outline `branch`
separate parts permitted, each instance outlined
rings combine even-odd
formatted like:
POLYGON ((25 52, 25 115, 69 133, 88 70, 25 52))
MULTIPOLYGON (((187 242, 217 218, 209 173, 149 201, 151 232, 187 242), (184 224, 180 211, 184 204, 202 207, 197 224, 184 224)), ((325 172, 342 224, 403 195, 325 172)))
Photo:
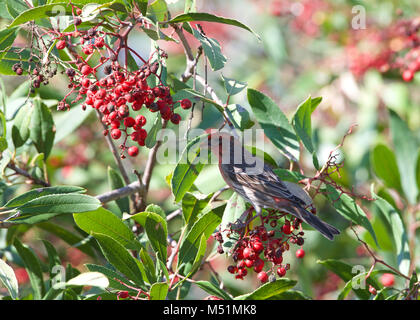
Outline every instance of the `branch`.
POLYGON ((110 191, 97 196, 96 197, 100 202, 104 204, 105 203, 125 197, 133 194, 134 193, 138 192, 142 193, 144 189, 144 187, 139 181, 135 181, 135 182, 128 184, 128 185, 121 188, 110 191))
POLYGON ((16 166, 14 163, 11 162, 6 166, 10 169, 14 171, 19 175, 23 176, 27 178, 37 185, 41 185, 45 187, 49 187, 50 185, 49 183, 41 179, 34 177, 28 172, 27 171, 16 166))

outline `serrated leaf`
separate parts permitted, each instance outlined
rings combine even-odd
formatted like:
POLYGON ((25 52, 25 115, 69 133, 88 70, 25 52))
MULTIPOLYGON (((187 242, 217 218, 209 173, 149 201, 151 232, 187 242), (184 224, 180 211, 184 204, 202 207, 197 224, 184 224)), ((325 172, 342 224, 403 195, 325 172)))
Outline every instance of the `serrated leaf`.
POLYGON ((32 21, 43 18, 54 17, 58 15, 57 9, 56 11, 58 5, 66 9, 66 12, 69 16, 71 13, 71 6, 67 3, 61 1, 61 2, 44 5, 28 9, 24 11, 19 13, 8 27, 9 28, 23 24, 27 22, 32 21))
POLYGON ((147 252, 143 249, 141 249, 139 254, 139 258, 144 267, 146 276, 148 280, 148 282, 152 284, 156 282, 157 280, 155 273, 155 266, 152 259, 151 258, 147 252))
POLYGON ((204 135, 193 138, 187 145, 185 149, 182 154, 180 159, 174 170, 171 180, 171 188, 175 198, 175 202, 179 202, 190 189, 204 166, 204 163, 202 163, 200 155, 200 151, 198 148, 198 144, 204 135))
POLYGON ((221 206, 210 211, 201 216, 194 224, 183 240, 180 246, 178 258, 178 269, 182 269, 185 276, 190 271, 191 265, 196 257, 199 250, 201 238, 203 234, 207 240, 221 222, 224 208, 224 206, 221 206))
POLYGON ((193 28, 193 34, 196 39, 199 40, 204 51, 205 56, 207 57, 211 67, 214 72, 223 68, 227 60, 225 56, 221 53, 221 47, 219 43, 216 39, 210 38, 193 28))
POLYGON ((200 199, 193 194, 188 192, 184 195, 184 196, 182 200, 182 212, 185 223, 188 224, 192 225, 196 220, 197 215, 207 206, 211 197, 211 195, 200 199))
POLYGON ((120 290, 127 290, 127 287, 122 284, 118 281, 115 279, 117 279, 124 283, 127 283, 127 280, 118 273, 115 271, 103 266, 92 264, 86 264, 87 269, 92 272, 100 272, 100 273, 105 275, 107 278, 109 282, 109 287, 120 290))
POLYGON ((244 108, 238 104, 231 104, 226 107, 226 113, 230 120, 234 126, 242 131, 246 129, 250 129, 254 124, 254 123, 251 119, 248 111, 244 108))
POLYGON ((244 200, 238 193, 233 193, 233 194, 228 201, 225 208, 220 226, 220 228, 223 238, 224 242, 223 243, 223 247, 230 251, 236 242, 236 241, 227 237, 228 230, 230 229, 229 226, 230 224, 234 224, 241 216, 246 210, 246 205, 244 200))
POLYGON ((136 284, 143 285, 143 280, 141 271, 136 261, 128 251, 118 242, 110 237, 106 235, 97 233, 93 233, 93 235, 98 242, 104 255, 107 259, 112 265, 129 279, 135 282, 136 284))
POLYGON ((94 211, 77 213, 73 214, 74 220, 78 227, 89 234, 96 233, 105 234, 121 244, 125 247, 131 249, 138 249, 141 247, 139 243, 135 238, 135 236, 128 226, 122 222, 119 218, 110 211, 100 207, 94 211))
POLYGON ((285 169, 281 168, 277 168, 273 170, 276 174, 281 180, 287 181, 295 183, 300 183, 298 182, 304 179, 307 178, 307 177, 296 171, 292 171, 285 169))
POLYGON ((85 272, 71 279, 64 284, 66 286, 89 286, 93 287, 106 288, 109 286, 109 282, 106 276, 103 274, 99 272, 85 272))
POLYGON ((261 38, 250 28, 239 21, 218 16, 207 13, 202 13, 190 12, 188 13, 180 14, 169 21, 170 24, 175 23, 183 22, 200 21, 214 22, 219 23, 226 24, 238 27, 246 30, 252 33, 259 39, 261 38))
POLYGON ((248 88, 248 101, 258 122, 264 131, 265 134, 280 151, 288 158, 293 161, 297 161, 299 158, 299 142, 292 126, 284 114, 271 98, 260 92, 254 89, 248 88))
POLYGON ((167 21, 168 17, 168 10, 166 2, 163 0, 155 0, 155 1, 148 5, 148 15, 155 17, 157 21, 161 22, 163 21, 167 21))
POLYGON ((153 249, 157 255, 160 260, 166 263, 167 255, 167 239, 168 233, 166 220, 159 215, 153 212, 141 212, 130 217, 133 219, 144 227, 148 238, 153 249))
POLYGON ((232 298, 223 290, 216 286, 212 283, 208 281, 197 281, 193 283, 198 286, 202 289, 208 293, 212 295, 217 296, 225 300, 232 300, 232 298))
POLYGON ((273 282, 266 283, 254 291, 250 293, 235 297, 235 300, 267 300, 274 296, 278 295, 294 287, 297 283, 297 281, 284 278, 283 279, 279 279, 273 282))
POLYGON ((237 94, 247 87, 247 83, 245 82, 243 82, 223 76, 223 73, 221 76, 224 83, 224 85, 227 95, 232 96, 237 94))
POLYGON ((36 188, 22 194, 8 201, 5 205, 5 207, 12 208, 19 207, 32 200, 46 195, 57 194, 64 194, 75 193, 80 194, 86 192, 85 188, 74 186, 56 186, 54 187, 36 188))
POLYGON ((297 135, 300 139, 306 148, 311 154, 315 152, 312 141, 312 137, 311 116, 313 112, 319 104, 323 98, 313 98, 309 97, 308 99, 299 105, 293 117, 292 122, 294 128, 297 135))
POLYGON ((349 195, 340 192, 330 185, 327 185, 327 195, 337 212, 347 219, 351 220, 354 223, 361 226, 367 230, 371 235, 375 242, 378 247, 378 243, 377 238, 372 226, 365 213, 349 195))

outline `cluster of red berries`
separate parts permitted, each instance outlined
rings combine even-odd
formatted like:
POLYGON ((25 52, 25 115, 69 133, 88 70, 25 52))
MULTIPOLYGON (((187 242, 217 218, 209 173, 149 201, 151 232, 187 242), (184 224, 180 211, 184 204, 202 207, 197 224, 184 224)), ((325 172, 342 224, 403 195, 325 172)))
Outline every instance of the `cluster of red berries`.
MULTIPOLYGON (((269 280, 268 273, 271 273, 270 280, 275 280, 275 273, 280 277, 284 277, 290 268, 290 263, 283 264, 283 253, 290 249, 290 244, 296 244, 301 247, 304 243, 303 236, 305 232, 299 231, 301 222, 298 218, 291 221, 286 218, 279 229, 278 226, 278 221, 286 215, 271 209, 267 216, 262 218, 262 223, 249 231, 246 225, 244 234, 240 237, 233 249, 232 257, 236 265, 230 265, 227 271, 235 275, 235 279, 243 279, 248 273, 248 268, 257 273, 257 277, 263 284, 269 280), (263 271, 265 264, 270 262, 271 266, 268 271, 263 271)), ((223 240, 222 236, 219 231, 216 235, 216 239, 220 244, 218 248, 218 253, 223 253, 222 246, 223 240)), ((304 249, 300 249, 296 251, 296 258, 303 258, 305 254, 304 249)), ((238 232, 238 230, 233 231, 231 227, 227 234, 227 238, 234 238, 233 234, 238 232)))
POLYGON ((365 30, 358 30, 352 34, 352 37, 347 47, 347 50, 350 70, 357 76, 362 76, 368 69, 375 69, 383 73, 391 71, 398 71, 404 81, 409 82, 413 80, 415 73, 420 70, 420 39, 418 33, 420 29, 420 18, 415 19, 401 19, 384 29, 370 27, 365 30))
MULTIPOLYGON (((125 151, 132 157, 138 156, 139 150, 138 146, 145 146, 148 133, 144 128, 146 121, 146 116, 134 113, 145 107, 152 113, 159 112, 164 122, 171 122, 176 125, 180 123, 182 117, 173 110, 179 105, 184 109, 190 109, 193 103, 188 99, 174 101, 171 95, 169 87, 165 85, 161 78, 161 69, 162 60, 168 57, 164 51, 158 49, 150 55, 149 59, 144 59, 138 53, 128 46, 128 33, 132 28, 122 29, 121 34, 105 31, 99 22, 96 26, 86 29, 79 28, 82 22, 80 16, 82 10, 72 4, 74 31, 62 32, 58 30, 50 30, 44 33, 50 35, 50 42, 56 42, 55 46, 58 51, 67 50, 67 54, 73 59, 65 62, 70 66, 64 72, 69 78, 69 91, 58 105, 57 110, 68 110, 73 103, 82 101, 82 109, 85 110, 89 106, 97 110, 105 127, 103 134, 117 140, 121 139, 121 158, 125 158, 125 151), (128 65, 128 53, 135 55, 143 62, 142 66, 136 70, 128 65), (122 66, 118 59, 121 52, 125 52, 126 63, 122 66), (112 45, 106 40, 107 36, 119 39, 112 45), (130 138, 136 145, 128 146, 126 141, 130 138)), ((33 82, 33 87, 38 88, 42 82, 46 81, 44 75, 40 74, 39 68, 34 68, 30 74, 36 77, 33 82)), ((24 72, 22 64, 15 64, 12 70, 20 76, 24 72)))

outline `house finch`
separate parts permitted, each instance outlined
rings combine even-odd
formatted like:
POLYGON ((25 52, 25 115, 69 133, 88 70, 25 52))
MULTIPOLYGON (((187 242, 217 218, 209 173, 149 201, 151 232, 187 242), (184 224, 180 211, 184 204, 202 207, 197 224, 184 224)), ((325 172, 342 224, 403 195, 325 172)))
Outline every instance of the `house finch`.
POLYGON ((262 208, 273 208, 290 214, 312 226, 320 232, 327 238, 332 240, 334 236, 340 233, 336 228, 322 221, 315 215, 305 209, 307 207, 312 205, 312 200, 306 192, 296 184, 289 182, 280 180, 270 167, 261 160, 244 149, 240 141, 233 136, 227 133, 218 132, 209 135, 208 140, 200 145, 202 150, 209 147, 218 158, 220 172, 227 185, 253 205, 257 215, 261 215, 262 208))

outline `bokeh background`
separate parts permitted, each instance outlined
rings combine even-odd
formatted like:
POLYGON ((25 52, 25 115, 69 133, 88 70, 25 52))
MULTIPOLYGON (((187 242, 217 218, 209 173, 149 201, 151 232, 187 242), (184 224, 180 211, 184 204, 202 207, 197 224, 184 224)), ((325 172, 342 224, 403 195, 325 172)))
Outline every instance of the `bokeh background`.
MULTIPOLYGON (((404 202, 392 189, 385 190, 383 181, 377 177, 372 165, 372 149, 380 142, 394 149, 390 138, 388 108, 396 112, 405 120, 419 142, 420 136, 420 74, 415 74, 413 81, 403 81, 402 68, 393 68, 390 57, 395 54, 403 56, 405 52, 391 32, 397 21, 420 17, 420 2, 409 0, 380 0, 360 1, 338 0, 220 0, 204 1, 197 0, 198 10, 236 19, 248 25, 262 38, 260 42, 250 33, 232 26, 210 23, 200 23, 207 35, 218 40, 227 59, 224 70, 208 73, 209 82, 222 100, 226 99, 221 75, 242 81, 272 97, 286 115, 292 115, 298 105, 309 96, 324 98, 312 117, 316 145, 321 163, 325 161, 330 151, 337 145, 352 124, 357 124, 353 133, 346 139, 341 156, 346 161, 340 177, 335 177, 342 185, 360 195, 369 195, 371 186, 389 196, 400 209, 404 209, 404 202), (366 29, 356 30, 350 26, 355 14, 351 9, 362 4, 366 14, 366 29)), ((65 130, 67 122, 62 113, 54 111, 54 119, 60 130, 55 147, 48 161, 48 170, 53 184, 79 185, 87 188, 89 194, 95 195, 108 190, 107 167, 115 165, 102 135, 102 129, 93 112, 82 112, 79 106, 74 106, 73 121, 82 123, 74 133, 65 130)), ((341 259, 353 265, 363 265, 368 269, 373 261, 348 228, 349 223, 338 215, 322 197, 316 197, 316 204, 320 217, 345 231, 331 243, 315 232, 307 231, 305 235, 305 259, 295 259, 293 248, 284 258, 292 265, 287 277, 298 280, 297 289, 316 299, 335 299, 345 283, 316 261, 327 259, 341 259)), ((76 268, 85 270, 83 264, 91 260, 88 256, 41 228, 35 227, 25 231, 24 241, 45 257, 38 239, 47 239, 53 242, 61 255, 76 268)), ((159 164, 154 170, 149 201, 161 205, 168 214, 177 208, 165 179, 175 166, 159 164)), ((380 241, 380 249, 360 230, 361 236, 391 265, 396 266, 396 257, 386 228, 377 217, 369 202, 361 201, 361 205, 369 216, 380 241)), ((231 262, 227 256, 219 256, 211 260, 212 267, 218 271, 228 289, 234 294, 245 293, 259 285, 256 279, 248 276, 245 281, 237 280, 225 270, 231 262)), ((18 77, 2 76, 9 96, 8 110, 11 114, 21 104, 27 85, 18 77)), ((179 77, 185 67, 185 56, 181 46, 161 41, 160 46, 168 52, 167 71, 179 77)), ((223 187, 224 183, 215 166, 207 166, 196 182, 198 189, 204 193, 214 192, 223 187)), ((215 127, 221 123, 220 116, 210 107, 196 109, 193 125, 204 129, 215 127)), ((48 85, 39 90, 44 99, 61 100, 66 91, 67 79, 59 75, 48 85)), ((150 40, 139 32, 132 36, 133 47, 146 56, 150 50, 150 40)), ((130 168, 141 171, 147 158, 147 149, 143 148, 139 157, 125 161, 130 168)), ((267 142, 265 149, 281 167, 286 165, 286 160, 267 142)), ((245 90, 231 98, 231 103, 237 103, 250 110, 245 90)), ((183 1, 167 1, 173 14, 183 11, 183 1)), ((315 174, 308 153, 303 160, 306 174, 315 174)), ((207 295, 194 286, 186 298, 199 298, 207 295)), ((17 274, 22 284, 29 281, 25 271, 17 265, 17 274)), ((63 217, 55 221, 69 230, 72 219, 63 217)), ((207 267, 195 276, 199 279, 208 279, 212 276, 207 267)), ((175 239, 181 220, 174 219, 170 227, 175 239)), ((9 189, 1 195, 3 203, 12 196, 9 189)), ((0 230, 0 245, 5 242, 5 230, 0 230)), ((199 44, 191 37, 187 37, 195 50, 199 44)), ((27 185, 16 186, 16 194, 24 191, 27 185)), ((204 65, 200 62, 198 72, 204 74, 204 65)))

